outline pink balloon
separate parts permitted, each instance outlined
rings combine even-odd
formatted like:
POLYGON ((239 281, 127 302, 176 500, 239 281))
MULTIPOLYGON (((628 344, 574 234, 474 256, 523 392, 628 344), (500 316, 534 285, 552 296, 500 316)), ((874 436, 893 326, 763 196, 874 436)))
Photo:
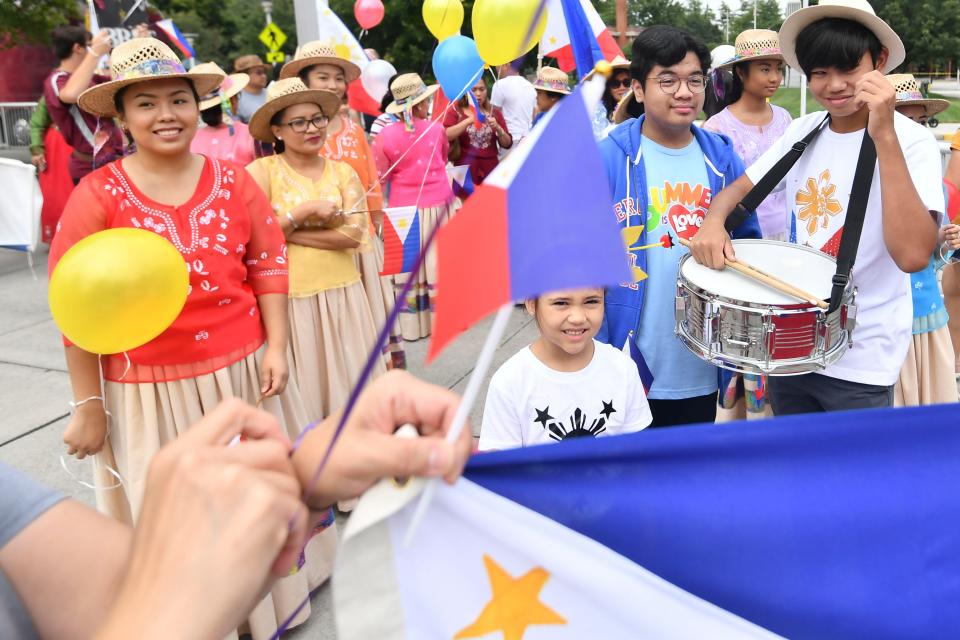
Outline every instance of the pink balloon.
POLYGON ((385 10, 383 3, 379 0, 356 0, 354 7, 354 14, 356 19, 361 28, 367 30, 377 26, 382 20, 384 16, 385 10))

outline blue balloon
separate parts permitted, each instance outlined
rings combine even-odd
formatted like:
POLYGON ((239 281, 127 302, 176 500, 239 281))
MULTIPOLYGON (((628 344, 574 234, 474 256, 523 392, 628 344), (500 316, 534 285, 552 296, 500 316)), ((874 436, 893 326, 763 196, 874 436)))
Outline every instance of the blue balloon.
POLYGON ((445 39, 437 46, 432 59, 433 71, 444 93, 452 103, 457 100, 470 90, 482 76, 484 69, 484 63, 479 54, 477 46, 474 40, 466 36, 456 35, 445 39))

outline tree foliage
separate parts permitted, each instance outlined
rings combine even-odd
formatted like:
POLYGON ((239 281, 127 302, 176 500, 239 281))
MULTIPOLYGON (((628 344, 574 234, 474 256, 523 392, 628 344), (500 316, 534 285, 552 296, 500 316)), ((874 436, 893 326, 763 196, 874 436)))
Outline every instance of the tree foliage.
POLYGON ((950 67, 955 69, 957 55, 960 50, 960 0, 873 0, 872 4, 877 14, 886 21, 900 36, 904 42, 907 54, 906 62, 901 68, 917 71, 930 72, 943 71, 950 67))
POLYGON ((753 0, 741 0, 740 7, 731 18, 730 27, 730 35, 731 43, 740 32, 754 28, 754 7, 756 6, 756 29, 768 29, 778 31, 784 19, 779 0, 756 0, 756 5, 753 0))
POLYGON ((51 31, 56 27, 80 20, 81 16, 75 0, 0 0, 0 46, 11 46, 27 43, 49 44, 51 31))

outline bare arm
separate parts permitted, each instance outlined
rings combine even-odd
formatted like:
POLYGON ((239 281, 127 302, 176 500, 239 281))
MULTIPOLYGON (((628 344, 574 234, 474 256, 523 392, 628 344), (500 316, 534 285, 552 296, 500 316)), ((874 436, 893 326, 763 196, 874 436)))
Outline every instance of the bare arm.
POLYGON ((111 41, 107 31, 102 29, 93 39, 86 55, 80 64, 74 71, 60 92, 59 99, 65 104, 76 104, 81 93, 89 87, 98 64, 100 58, 111 50, 111 41))
POLYGON ((51 508, 24 529, 0 550, 0 567, 14 586, 42 638, 91 638, 103 620, 104 613, 110 609, 124 573, 132 538, 132 529, 73 501, 65 500, 51 508))
POLYGON ((83 350, 76 346, 65 346, 65 357, 70 377, 75 402, 80 403, 65 429, 63 440, 68 448, 68 453, 82 459, 86 456, 99 452, 102 448, 106 437, 107 425, 103 401, 101 397, 101 377, 98 356, 83 350))
POLYGON ((447 139, 452 142, 465 132, 474 121, 474 115, 468 112, 464 117, 464 119, 453 125, 446 128, 447 139))
POLYGON ((700 229, 691 241, 690 250, 697 262, 715 269, 723 269, 726 259, 735 259, 735 253, 729 235, 724 226, 727 218, 741 200, 747 195, 754 185, 747 175, 743 174, 713 198, 707 214, 700 229))
POLYGON ((261 386, 261 394, 265 397, 277 395, 283 391, 288 383, 289 369, 286 356, 288 340, 287 296, 281 293, 270 293, 257 296, 258 303, 267 338, 267 348, 260 368, 261 386))
POLYGON ((318 249, 333 250, 354 249, 360 246, 360 242, 333 229, 300 229, 290 232, 287 237, 288 242, 318 249))

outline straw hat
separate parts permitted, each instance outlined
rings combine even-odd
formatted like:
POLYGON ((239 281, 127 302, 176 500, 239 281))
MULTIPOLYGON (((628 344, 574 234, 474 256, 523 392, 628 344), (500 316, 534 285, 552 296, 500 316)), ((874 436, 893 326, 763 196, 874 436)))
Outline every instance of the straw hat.
POLYGON ((297 77, 303 69, 320 64, 326 64, 340 67, 344 73, 345 80, 348 84, 360 77, 361 72, 360 67, 351 61, 339 56, 331 45, 318 40, 306 43, 298 50, 293 60, 283 66, 279 74, 280 79, 297 77))
POLYGON ((259 56, 255 54, 249 54, 237 58, 234 63, 234 68, 235 72, 243 72, 260 67, 269 70, 272 66, 263 62, 259 56))
MULTIPOLYGON (((621 70, 619 69, 629 70, 630 65, 630 61, 618 53, 613 59, 609 61, 609 65, 612 71, 621 70)), ((584 76, 581 82, 585 82, 592 78, 597 73, 597 69, 594 68, 584 76)))
POLYGON ((947 109, 950 104, 948 100, 942 99, 924 98, 920 90, 919 84, 912 74, 891 74, 886 77, 894 87, 896 94, 896 106, 920 105, 925 107, 927 115, 934 115, 947 109))
POLYGON ((719 69, 728 68, 738 63, 756 60, 784 60, 781 50, 777 32, 764 29, 750 29, 742 32, 736 38, 734 47, 735 55, 715 67, 719 69))
POLYGON ((633 90, 631 90, 620 100, 615 109, 613 115, 613 122, 616 126, 634 117, 628 112, 635 102, 635 94, 633 90))
POLYGON ((788 16, 781 27, 779 33, 782 54, 786 62, 792 67, 802 72, 795 51, 797 35, 805 28, 814 22, 826 18, 838 18, 850 20, 861 24, 875 34, 882 46, 888 50, 889 56, 886 69, 894 69, 905 60, 905 48, 900 38, 889 25, 876 15, 872 7, 867 0, 821 0, 820 4, 801 9, 788 16))
POLYGON ((569 79, 566 73, 557 68, 547 66, 538 70, 536 79, 533 83, 533 88, 540 90, 565 95, 569 95, 571 92, 568 85, 569 79))
POLYGON ((189 72, 190 75, 209 73, 217 73, 225 76, 217 91, 213 92, 211 97, 206 97, 207 93, 202 95, 202 99, 199 106, 202 111, 221 104, 222 99, 228 100, 239 93, 246 87, 251 77, 245 73, 236 73, 228 75, 214 62, 209 62, 196 65, 189 72))
POLYGON ((404 110, 429 98, 439 89, 439 85, 426 86, 419 74, 413 73, 399 75, 391 84, 389 89, 395 100, 385 108, 385 112, 392 114, 401 114, 404 110))
POLYGON ((118 115, 113 99, 118 91, 132 84, 152 80, 182 78, 192 82, 198 95, 203 96, 217 89, 224 78, 223 73, 204 73, 188 74, 177 56, 165 43, 153 38, 135 38, 120 44, 114 48, 110 56, 110 73, 112 80, 89 88, 79 96, 78 103, 81 109, 96 116, 113 117, 118 115))
POLYGON ((275 114, 290 106, 298 104, 317 104, 325 115, 332 117, 337 114, 341 104, 341 100, 335 93, 325 90, 316 90, 308 89, 299 78, 295 77, 276 81, 270 84, 266 91, 265 103, 257 109, 248 123, 249 131, 253 137, 264 142, 275 142, 275 137, 271 129, 271 121, 275 114))

